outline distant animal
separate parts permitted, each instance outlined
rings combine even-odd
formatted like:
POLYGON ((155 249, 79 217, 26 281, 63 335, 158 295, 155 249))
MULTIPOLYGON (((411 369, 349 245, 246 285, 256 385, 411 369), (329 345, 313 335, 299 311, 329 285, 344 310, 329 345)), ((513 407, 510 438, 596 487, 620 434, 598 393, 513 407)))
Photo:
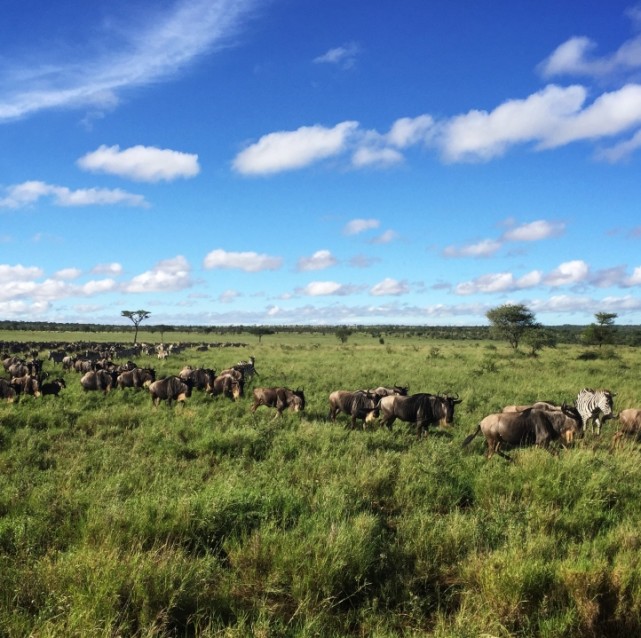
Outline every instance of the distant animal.
POLYGON ((336 416, 341 412, 351 417, 351 426, 354 430, 357 418, 363 419, 363 428, 366 423, 378 417, 379 413, 377 406, 382 395, 377 394, 366 390, 350 391, 342 390, 337 390, 330 393, 329 398, 330 409, 327 417, 334 422, 336 421, 336 416))
POLYGON ((0 378, 0 400, 4 400, 10 403, 14 402, 18 395, 18 390, 8 380, 0 378))
POLYGON ((192 386, 189 380, 185 381, 176 376, 170 376, 154 381, 147 387, 152 399, 152 403, 157 407, 161 401, 166 401, 169 406, 174 402, 180 402, 184 404, 187 398, 191 396, 192 386))
POLYGON ((582 420, 583 430, 587 430, 588 421, 592 420, 591 432, 600 435, 601 431, 602 423, 608 419, 613 417, 613 399, 616 394, 604 389, 595 390, 588 388, 584 388, 579 393, 576 400, 575 405, 581 416, 582 420))
POLYGON ((305 408, 305 397, 303 389, 292 390, 285 387, 261 387, 253 389, 253 403, 250 411, 255 412, 258 407, 265 406, 275 408, 277 412, 276 417, 280 417, 285 409, 289 409, 295 412, 303 411, 305 408))
POLYGON ((147 386, 156 380, 156 374, 154 368, 134 368, 134 369, 121 372, 116 378, 116 386, 121 389, 130 388, 140 389, 147 386))
POLYGON ((57 350, 50 350, 48 354, 48 360, 52 360, 54 364, 61 364, 66 355, 65 351, 57 350))
POLYGON ((105 395, 116 385, 117 372, 115 371, 111 372, 106 370, 90 370, 83 375, 80 380, 81 385, 85 391, 102 391, 105 395))
POLYGON ((213 396, 222 396, 236 401, 244 394, 244 380, 233 375, 229 374, 222 374, 215 377, 213 381, 210 385, 207 391, 213 396))
POLYGON ((571 443, 575 435, 581 433, 581 418, 576 408, 563 406, 561 410, 555 411, 530 408, 519 412, 504 412, 488 415, 479 423, 476 430, 465 438, 462 445, 467 446, 480 432, 484 435, 487 445, 487 456, 488 460, 495 453, 509 460, 511 459, 500 449, 503 444, 514 446, 533 444, 547 449, 552 441, 560 439, 567 444, 571 443))
POLYGON ((620 424, 619 428, 613 437, 612 443, 612 447, 615 447, 623 436, 633 437, 637 441, 641 436, 641 409, 630 408, 619 411, 618 418, 620 424))
POLYGON ((41 386, 41 392, 43 397, 52 395, 58 397, 62 389, 66 388, 66 384, 63 378, 58 378, 51 381, 42 383, 41 386))
POLYGON ((381 398, 379 405, 381 416, 381 424, 391 430, 392 425, 397 418, 402 421, 415 424, 416 433, 418 437, 425 433, 429 425, 439 423, 451 424, 453 422, 455 406, 463 401, 459 398, 446 395, 435 395, 427 393, 418 393, 407 396, 394 395, 381 398))

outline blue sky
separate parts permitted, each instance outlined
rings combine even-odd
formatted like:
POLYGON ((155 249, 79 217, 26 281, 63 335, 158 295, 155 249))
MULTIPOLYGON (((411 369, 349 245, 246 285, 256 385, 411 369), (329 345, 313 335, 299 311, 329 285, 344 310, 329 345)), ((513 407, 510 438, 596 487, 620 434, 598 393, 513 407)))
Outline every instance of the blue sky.
POLYGON ((121 323, 120 310, 147 309, 153 323, 184 325, 273 324, 374 324, 483 325, 487 309, 506 303, 525 303, 542 324, 586 324, 600 311, 617 313, 619 324, 641 324, 641 5, 617 0, 461 0, 443 3, 420 0, 126 0, 57 0, 5 0, 0 28, 0 318, 71 322, 121 323))

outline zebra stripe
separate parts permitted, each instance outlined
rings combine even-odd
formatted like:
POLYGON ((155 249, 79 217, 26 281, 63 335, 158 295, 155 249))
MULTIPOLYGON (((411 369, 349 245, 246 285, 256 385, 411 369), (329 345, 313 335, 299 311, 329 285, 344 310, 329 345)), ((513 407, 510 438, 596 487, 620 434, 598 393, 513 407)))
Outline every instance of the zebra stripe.
POLYGON ((595 390, 588 388, 584 388, 579 392, 576 402, 576 407, 581 416, 584 431, 586 430, 588 422, 591 418, 592 422, 591 432, 600 435, 602 423, 600 417, 602 414, 604 422, 608 418, 613 416, 613 398, 615 395, 608 390, 601 389, 595 390))

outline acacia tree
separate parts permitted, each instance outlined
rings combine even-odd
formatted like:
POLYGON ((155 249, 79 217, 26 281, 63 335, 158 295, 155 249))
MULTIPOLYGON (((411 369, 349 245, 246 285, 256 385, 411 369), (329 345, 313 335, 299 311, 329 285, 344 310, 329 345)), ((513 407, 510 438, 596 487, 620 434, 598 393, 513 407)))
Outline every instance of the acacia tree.
POLYGON ((494 334, 503 339, 507 340, 511 347, 516 351, 522 338, 527 331, 540 326, 535 321, 535 316, 524 304, 506 304, 489 310, 486 314, 486 316, 490 322, 494 334))
POLYGON ((151 311, 141 310, 132 311, 128 310, 121 311, 121 316, 125 317, 131 320, 134 325, 135 329, 134 339, 133 343, 136 344, 137 340, 138 329, 141 322, 149 317, 151 313, 151 311))
POLYGON ((611 343, 613 339, 613 332, 614 320, 618 317, 617 313, 597 312, 595 315, 596 322, 589 325, 582 334, 582 338, 584 342, 590 345, 597 345, 600 347, 604 344, 611 343))

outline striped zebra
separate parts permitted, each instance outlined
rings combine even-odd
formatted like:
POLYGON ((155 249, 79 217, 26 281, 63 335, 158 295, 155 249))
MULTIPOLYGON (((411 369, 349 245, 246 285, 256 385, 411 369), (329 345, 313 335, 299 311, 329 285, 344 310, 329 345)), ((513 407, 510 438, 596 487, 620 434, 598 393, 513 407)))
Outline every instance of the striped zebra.
POLYGON ((249 361, 242 360, 232 367, 243 375, 243 379, 249 383, 254 375, 259 376, 257 371, 255 368, 255 359, 253 356, 249 356, 249 361))
POLYGON ((588 420, 592 420, 591 430, 594 435, 596 428, 596 434, 600 436, 602 423, 600 417, 602 415, 603 421, 614 416, 613 411, 613 398, 616 394, 604 389, 595 390, 588 388, 584 388, 578 394, 575 405, 581 416, 584 432, 586 431, 588 420))

